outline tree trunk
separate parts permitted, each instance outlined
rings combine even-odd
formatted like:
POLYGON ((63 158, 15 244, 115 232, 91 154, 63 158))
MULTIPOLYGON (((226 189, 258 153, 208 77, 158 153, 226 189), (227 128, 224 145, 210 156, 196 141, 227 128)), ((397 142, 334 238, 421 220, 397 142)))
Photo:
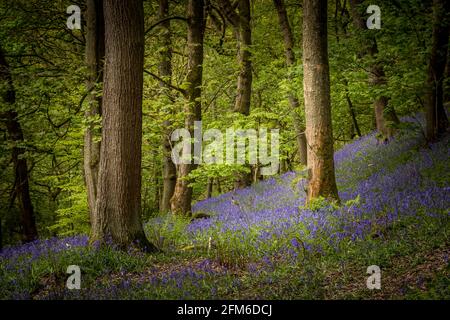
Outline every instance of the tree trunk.
MULTIPOLYGON (((236 12, 234 7, 229 0, 222 0, 218 2, 223 14, 232 26, 233 26, 238 48, 238 53, 237 57, 239 68, 239 72, 237 84, 237 92, 234 107, 234 111, 242 114, 246 116, 250 114, 251 95, 252 85, 252 69, 250 48, 252 44, 251 35, 251 27, 250 23, 251 19, 250 0, 239 0, 234 3, 238 8, 238 15, 236 12)), ((240 189, 251 185, 252 179, 251 171, 248 173, 238 173, 234 183, 234 189, 240 189)))
MULTIPOLYGON (((163 135, 162 143, 163 151, 163 186, 162 197, 160 205, 160 211, 164 213, 170 211, 170 200, 172 197, 175 189, 176 179, 176 168, 171 158, 171 143, 170 139, 171 133, 171 120, 166 120, 163 124, 166 129, 163 135)), ((159 76, 167 82, 171 83, 172 73, 172 51, 171 36, 170 19, 161 24, 163 31, 161 34, 161 44, 163 49, 161 51, 161 60, 159 66, 159 76)), ((159 0, 159 18, 163 19, 169 16, 169 5, 168 0, 159 0)), ((160 81, 160 86, 166 93, 169 96, 170 89, 165 82, 160 81)), ((172 113, 172 109, 167 111, 172 113)))
POLYGON ((207 193, 206 197, 207 199, 211 198, 213 190, 213 178, 208 178, 207 183, 207 193))
MULTIPOLYGON (((251 27, 250 23, 251 19, 250 4, 250 0, 238 0, 237 2, 238 14, 234 20, 238 22, 235 25, 235 30, 238 47, 238 65, 240 69, 237 82, 237 93, 234 107, 234 111, 242 114, 248 116, 250 113, 252 82, 252 69, 250 48, 252 44, 251 35, 251 27)), ((245 166, 250 169, 248 173, 238 173, 234 185, 235 190, 241 189, 250 186, 252 183, 252 168, 249 164, 245 166)), ((235 10, 229 5, 227 5, 228 8, 235 10)))
POLYGON ((91 221, 94 212, 97 195, 98 174, 100 158, 100 144, 99 139, 100 133, 95 130, 95 123, 92 122, 94 116, 101 115, 102 98, 98 96, 98 91, 93 88, 103 81, 103 61, 105 52, 104 43, 104 27, 103 6, 101 0, 87 0, 86 22, 87 26, 85 57, 86 63, 88 70, 88 78, 86 83, 87 89, 92 91, 88 97, 89 106, 85 113, 88 125, 84 135, 84 174, 91 221))
MULTIPOLYGON (((362 136, 356 117, 356 115, 353 104, 351 100, 350 95, 348 88, 348 82, 345 78, 344 82, 345 88, 345 95, 347 103, 349 108, 349 112, 352 120, 352 131, 356 130, 356 134, 360 137, 362 136)), ((354 137, 354 134, 352 134, 351 139, 355 138, 354 137)))
MULTIPOLYGON (((392 125, 400 122, 393 108, 388 106, 389 98, 385 96, 380 96, 375 99, 374 104, 374 109, 376 128, 380 135, 380 139, 386 141, 390 139, 394 135, 395 131, 392 125)), ((385 75, 384 68, 382 64, 378 62, 374 62, 369 68, 369 84, 374 87, 383 87, 387 82, 385 75)), ((361 0, 349 0, 354 25, 360 30, 366 30, 366 24, 359 11, 361 8, 361 0)), ((370 35, 363 45, 364 49, 360 52, 360 56, 369 55, 372 59, 376 59, 378 52, 378 48, 376 38, 370 35)))
POLYGON ((303 7, 303 54, 305 111, 306 119, 306 133, 308 144, 308 165, 309 181, 307 193, 307 201, 320 196, 332 200, 339 201, 335 178, 333 152, 333 144, 330 97, 330 88, 328 54, 327 37, 327 0, 305 0, 303 7))
POLYGON ((250 6, 250 0, 238 0, 233 4, 228 0, 220 0, 218 4, 223 15, 233 27, 237 45, 237 57, 239 69, 239 73, 237 83, 237 92, 234 105, 234 111, 248 116, 250 110, 252 78, 251 53, 249 50, 252 43, 251 40, 251 27, 250 23, 251 19, 250 6), (236 5, 238 9, 238 13, 236 13, 235 9, 236 5))
POLYGON ((158 210, 161 206, 161 190, 160 186, 161 174, 161 170, 157 169, 159 170, 156 170, 154 178, 154 182, 153 184, 155 189, 154 189, 153 208, 154 210, 158 210))
POLYGON ((240 70, 237 85, 237 94, 235 102, 234 111, 245 115, 249 115, 250 111, 252 80, 252 74, 251 55, 250 48, 252 44, 251 35, 251 27, 250 22, 251 18, 250 11, 250 0, 238 0, 239 22, 239 40, 238 63, 240 70))
MULTIPOLYGON (((285 50, 286 64, 288 68, 296 65, 295 55, 293 50, 294 46, 294 41, 285 6, 283 0, 274 0, 274 4, 277 10, 280 28, 283 35, 284 46, 285 50)), ((296 135, 296 139, 298 147, 298 153, 300 164, 307 165, 307 145, 306 140, 305 127, 300 118, 297 112, 300 105, 299 101, 295 93, 291 92, 288 97, 291 108, 291 111, 293 115, 293 122, 296 135)))
POLYGON ((14 168, 15 179, 14 186, 14 196, 17 197, 19 209, 21 214, 21 222, 23 235, 22 239, 24 243, 35 240, 38 236, 33 207, 30 195, 29 184, 29 177, 27 164, 27 160, 23 157, 25 150, 23 146, 24 140, 22 129, 20 124, 17 118, 18 114, 14 111, 15 97, 15 91, 10 70, 1 47, 0 48, 0 78, 2 91, 1 95, 6 110, 0 112, 1 121, 5 124, 9 137, 13 144, 12 153, 12 160, 14 168))
POLYGON ((3 240, 2 225, 2 221, 0 217, 0 253, 2 252, 3 248, 3 240))
POLYGON ((433 0, 434 11, 433 34, 433 45, 428 70, 426 102, 425 106, 426 112, 426 134, 427 140, 431 142, 436 140, 440 135, 446 131, 449 123, 443 103, 443 84, 449 40, 450 14, 450 2, 446 0, 433 0))
MULTIPOLYGON (((383 141, 387 141, 395 134, 395 130, 392 125, 400 122, 393 108, 388 106, 389 98, 383 95, 375 99, 374 104, 375 117, 376 125, 377 130, 380 135, 379 139, 383 141)), ((374 87, 378 86, 382 86, 386 85, 387 81, 385 77, 384 68, 379 64, 374 64, 370 69, 369 84, 374 87)), ((375 41, 374 50, 378 52, 375 41)))
POLYGON ((102 137, 98 190, 97 199, 91 234, 91 241, 105 242, 109 238, 121 247, 125 247, 133 243, 137 243, 147 251, 152 251, 156 248, 146 240, 141 221, 141 166, 142 120, 143 70, 144 54, 144 23, 143 4, 141 0, 104 0, 105 29, 105 66, 103 100, 102 137))
MULTIPOLYGON (((343 80, 343 84, 345 88, 345 97, 348 106, 351 119, 352 120, 350 128, 350 139, 353 139, 355 136, 355 131, 357 136, 361 137, 361 132, 357 121, 356 114, 350 95, 348 87, 349 84, 347 79, 344 76, 343 80)), ((344 13, 348 13, 347 9, 344 7, 343 8, 340 0, 337 0, 336 2, 334 18, 335 22, 335 34, 338 45, 340 41, 339 32, 342 31, 347 39, 348 36, 346 28, 346 24, 343 23, 342 19, 344 13), (340 20, 338 16, 339 12, 341 15, 340 20)), ((343 5, 345 6, 345 1, 343 5)))
POLYGON ((236 173, 236 177, 234 183, 234 190, 237 190, 248 187, 252 184, 253 177, 252 172, 253 171, 252 166, 248 165, 246 165, 250 171, 251 172, 240 172, 236 173))
POLYGON ((445 87, 443 87, 444 95, 444 104, 448 102, 450 102, 450 49, 447 48, 447 57, 445 70, 444 75, 444 79, 446 82, 447 86, 445 87))
MULTIPOLYGON (((204 0, 189 0, 187 6, 188 28, 188 71, 187 80, 188 84, 185 107, 185 127, 191 134, 193 138, 194 122, 201 120, 201 96, 203 53, 203 43, 205 27, 204 4, 204 0)), ((188 186, 190 182, 187 178, 190 172, 198 166, 192 162, 188 164, 180 164, 178 168, 178 178, 176 182, 174 194, 170 201, 172 213, 176 214, 191 215, 192 187, 188 186)))
POLYGON ((218 194, 221 194, 222 192, 221 184, 220 179, 221 178, 216 178, 216 182, 217 190, 218 194))

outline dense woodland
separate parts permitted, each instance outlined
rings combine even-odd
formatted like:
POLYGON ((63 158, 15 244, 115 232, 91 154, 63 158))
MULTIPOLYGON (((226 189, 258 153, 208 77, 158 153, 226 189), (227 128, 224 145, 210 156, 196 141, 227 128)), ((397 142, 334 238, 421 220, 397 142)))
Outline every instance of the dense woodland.
MULTIPOLYGON (((4 268, 15 251, 47 247, 60 254, 59 242, 88 251, 75 258, 96 268, 113 263, 103 276, 127 266, 139 274, 141 259, 153 259, 154 265, 208 257, 208 267, 227 274, 193 297, 334 298, 334 294, 323 292, 318 283, 328 277, 320 257, 330 250, 334 253, 330 265, 342 267, 342 274, 352 274, 352 266, 343 267, 356 252, 367 254, 360 265, 382 264, 403 252, 448 254, 449 238, 448 116, 446 107, 450 83, 449 35, 450 25, 450 2, 443 0, 173 0, 88 0, 84 1, 42 0, 0 0, 0 247, 5 252, 0 264, 4 268), (183 128, 193 135, 199 120, 206 129, 279 129, 279 166, 275 175, 263 175, 264 163, 173 163, 173 130, 183 128), (295 288, 287 267, 272 277, 281 284, 268 295, 247 288, 265 288, 266 279, 250 284, 240 278, 240 268, 251 273, 262 264, 286 266, 297 258, 303 263, 293 263, 304 281, 295 288), (113 245, 114 256, 99 262, 89 254, 98 247, 113 245), (77 10, 66 10, 71 4, 80 7, 81 28, 68 28, 77 10), (417 213, 426 228, 411 217, 401 221, 397 212, 417 213), (248 290, 225 291, 238 278, 248 290), (373 4, 380 8, 380 20, 367 8, 373 4), (337 236, 347 247, 330 245, 337 236), (311 240, 319 227, 322 240, 311 240), (427 157, 436 161, 426 167, 427 157), (413 201, 402 207, 405 198, 413 201), (284 221, 291 223, 284 232, 284 221), (410 239, 422 239, 420 245, 410 239)), ((24 291, 15 296, 5 268, 0 284, 1 298, 31 297, 23 292, 50 292, 40 279, 22 278, 24 291)), ((449 271, 430 277, 435 286, 448 286, 434 296, 448 298, 449 271)), ((38 259, 25 267, 46 278, 53 274, 38 259)), ((147 294, 147 298, 180 298, 175 292, 147 294)), ((69 254, 54 269, 63 274, 71 259, 69 254)), ((84 298, 97 296, 91 290, 84 298)), ((195 137, 190 143, 203 145, 195 137)), ((121 294, 117 297, 143 298, 121 294)), ((92 279, 102 278, 95 271, 92 279)), ((399 293, 393 289, 386 297, 399 293)))

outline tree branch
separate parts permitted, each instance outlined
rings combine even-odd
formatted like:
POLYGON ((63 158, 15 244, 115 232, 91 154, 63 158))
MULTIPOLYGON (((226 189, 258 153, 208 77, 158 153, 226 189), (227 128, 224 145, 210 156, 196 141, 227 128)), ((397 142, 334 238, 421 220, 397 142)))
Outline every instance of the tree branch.
POLYGON ((161 24, 167 21, 174 20, 179 20, 187 22, 187 20, 185 17, 177 16, 173 16, 165 18, 164 18, 158 21, 152 25, 146 30, 144 34, 146 35, 156 27, 161 24))
POLYGON ((183 89, 173 85, 170 83, 166 81, 157 75, 149 71, 144 69, 144 73, 145 73, 153 77, 157 80, 163 83, 168 87, 177 91, 181 93, 185 96, 187 95, 187 91, 183 89))

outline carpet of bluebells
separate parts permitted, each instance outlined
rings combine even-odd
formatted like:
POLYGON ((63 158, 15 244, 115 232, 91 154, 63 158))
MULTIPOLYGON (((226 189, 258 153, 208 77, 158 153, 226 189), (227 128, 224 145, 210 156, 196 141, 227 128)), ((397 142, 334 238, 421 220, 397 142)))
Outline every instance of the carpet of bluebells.
MULTIPOLYGON (((70 238, 41 240, 21 246, 5 248, 0 254, 0 299, 168 299, 261 298, 324 298, 318 287, 323 286, 324 264, 349 263, 357 256, 364 256, 364 262, 382 265, 387 262, 382 259, 378 247, 386 248, 385 243, 394 241, 391 234, 400 232, 402 239, 438 236, 437 241, 448 247, 450 189, 449 134, 433 145, 426 145, 417 118, 405 118, 405 128, 389 143, 378 143, 374 132, 346 145, 335 153, 336 175, 341 203, 337 204, 320 199, 305 206, 305 180, 301 173, 290 172, 263 181, 251 187, 197 202, 193 212, 208 214, 211 218, 190 220, 170 216, 151 219, 145 226, 148 237, 165 252, 149 256, 137 251, 122 252, 111 245, 107 248, 88 247, 88 237, 82 235, 70 238), (67 265, 82 267, 82 290, 67 290, 65 286, 67 265)), ((400 247, 406 250, 416 250, 412 245, 400 247)), ((399 251, 384 256, 388 260, 399 251)))

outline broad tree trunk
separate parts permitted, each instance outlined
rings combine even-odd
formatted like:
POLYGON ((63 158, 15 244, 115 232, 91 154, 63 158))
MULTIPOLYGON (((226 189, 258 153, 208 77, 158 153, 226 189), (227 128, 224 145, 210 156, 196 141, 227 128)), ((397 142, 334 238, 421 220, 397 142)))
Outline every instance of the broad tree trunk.
POLYGON ((304 78, 304 91, 306 122, 306 133, 308 144, 308 164, 309 182, 307 190, 307 201, 317 197, 322 196, 331 200, 339 201, 335 178, 333 152, 333 144, 330 97, 330 88, 328 54, 327 37, 327 0, 305 0, 303 6, 303 56, 304 78))
MULTIPOLYGON (((293 50, 294 46, 294 41, 285 6, 283 0, 274 0, 274 4, 277 10, 279 23, 283 38, 285 51, 286 65, 289 67, 295 66, 296 62, 295 55, 293 50)), ((306 140, 305 127, 300 117, 297 112, 300 106, 300 103, 295 93, 291 92, 288 97, 293 117, 294 128, 296 135, 296 139, 298 147, 298 153, 300 164, 307 165, 307 145, 306 140)))
MULTIPOLYGON (((171 144, 170 137, 172 132, 171 127, 172 123, 168 120, 164 121, 164 128, 166 128, 163 134, 162 142, 163 154, 163 186, 162 197, 159 210, 164 213, 170 211, 170 200, 172 197, 175 189, 176 179, 176 168, 171 158, 171 144)), ((172 73, 172 51, 171 36, 170 19, 161 24, 162 30, 160 39, 162 48, 161 53, 161 60, 159 66, 159 76, 166 81, 160 81, 160 86, 166 93, 169 96, 170 89, 165 82, 171 83, 172 73)), ((159 0, 159 18, 163 19, 169 16, 169 4, 168 0, 159 0)), ((168 113, 172 113, 170 109, 168 113)))
POLYGON ((101 114, 102 99, 94 88, 103 81, 103 61, 105 52, 104 41, 104 21, 102 0, 87 0, 86 22, 87 26, 86 40, 85 59, 88 70, 88 77, 86 83, 87 89, 91 91, 88 97, 89 106, 85 113, 88 125, 84 135, 84 174, 91 221, 95 209, 95 205, 97 194, 98 174, 100 158, 100 144, 99 139, 100 133, 95 131, 93 117, 101 114))
POLYGON ((141 221, 141 165, 142 119, 143 71, 144 53, 144 23, 143 4, 141 0, 104 0, 105 29, 105 66, 103 100, 102 137, 98 190, 96 206, 92 225, 91 240, 103 242, 110 238, 122 248, 136 242, 147 251, 152 251, 156 248, 146 240, 141 221))
MULTIPOLYGON (((380 96, 374 100, 374 109, 376 128, 380 135, 381 140, 387 141, 389 139, 394 135, 395 131, 392 126, 392 124, 398 124, 399 120, 393 107, 388 107, 389 98, 385 96, 380 96)), ((369 80, 369 84, 374 87, 380 87, 386 85, 387 82, 383 65, 379 62, 374 62, 369 68, 368 74, 369 80)), ((365 22, 360 13, 362 0, 349 0, 354 25, 360 30, 364 30, 367 28, 365 22)), ((378 54, 378 48, 375 36, 368 36, 365 43, 363 45, 363 49, 360 53, 360 56, 368 55, 374 60, 378 54)))
POLYGON ((24 143, 24 138, 21 126, 17 118, 18 114, 14 109, 16 95, 9 66, 6 60, 1 47, 0 48, 0 68, 1 96, 6 110, 0 110, 0 119, 5 125, 10 139, 13 144, 12 151, 12 160, 14 168, 14 173, 15 177, 13 197, 16 197, 21 215, 22 235, 23 243, 35 240, 38 236, 33 207, 30 195, 29 184, 29 177, 27 164, 27 160, 23 156, 25 152, 24 147, 20 145, 24 143))
POLYGON ((443 104, 443 88, 444 72, 446 64, 449 40, 450 1, 446 0, 433 0, 434 11, 433 34, 433 45, 428 70, 427 87, 427 91, 425 103, 426 115, 426 136, 428 141, 435 141, 440 135, 446 131, 449 123, 443 104))
MULTIPOLYGON (((185 107, 185 127, 191 134, 193 138, 194 122, 201 120, 201 96, 203 53, 203 43, 205 27, 204 4, 204 0, 189 0, 187 6, 188 28, 188 71, 187 80, 188 84, 185 107)), ((186 178, 192 170, 198 166, 191 162, 188 164, 180 164, 178 167, 178 178, 176 182, 175 190, 170 202, 171 204, 171 210, 173 214, 191 215, 192 187, 189 186, 190 181, 186 178)))

